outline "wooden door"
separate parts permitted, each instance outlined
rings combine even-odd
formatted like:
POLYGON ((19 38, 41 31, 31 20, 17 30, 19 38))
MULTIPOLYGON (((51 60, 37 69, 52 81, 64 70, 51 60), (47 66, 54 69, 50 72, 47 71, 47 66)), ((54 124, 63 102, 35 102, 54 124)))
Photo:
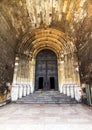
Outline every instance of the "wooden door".
POLYGON ((53 88, 55 90, 59 89, 58 88, 58 75, 57 71, 58 73, 57 68, 57 58, 54 52, 50 50, 46 50, 48 49, 44 50, 43 50, 37 54, 36 59, 36 70, 35 75, 36 73, 35 78, 35 89, 38 90, 40 89, 45 90, 49 90, 53 88))

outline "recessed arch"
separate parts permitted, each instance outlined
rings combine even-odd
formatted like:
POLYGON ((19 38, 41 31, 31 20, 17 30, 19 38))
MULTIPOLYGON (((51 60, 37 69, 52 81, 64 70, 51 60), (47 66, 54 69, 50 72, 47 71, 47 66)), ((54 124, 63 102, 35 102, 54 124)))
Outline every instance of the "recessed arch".
MULTIPOLYGON (((56 29, 52 28, 48 28, 44 29, 45 28, 41 28, 39 29, 33 30, 33 31, 26 34, 18 45, 17 50, 18 53, 24 53, 29 55, 31 53, 32 55, 32 53, 36 54, 33 52, 37 52, 35 51, 40 49, 38 48, 46 48, 47 45, 48 47, 49 48, 53 48, 54 51, 58 53, 61 52, 63 49, 64 53, 71 53, 76 50, 76 48, 75 46, 72 42, 69 36, 68 36, 62 32, 56 29)), ((58 55, 60 54, 56 54, 58 55)))
POLYGON ((56 55, 58 59, 59 55, 59 51, 58 54, 56 48, 47 46, 40 46, 42 47, 38 47, 37 50, 34 50, 33 55, 34 57, 32 58, 36 58, 36 55, 41 51, 47 49, 53 51, 56 55))

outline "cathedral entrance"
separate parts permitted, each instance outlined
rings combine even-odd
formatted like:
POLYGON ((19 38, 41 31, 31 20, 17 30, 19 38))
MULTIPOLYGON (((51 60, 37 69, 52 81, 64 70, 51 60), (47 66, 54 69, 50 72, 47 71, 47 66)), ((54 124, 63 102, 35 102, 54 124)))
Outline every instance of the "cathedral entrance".
POLYGON ((35 74, 35 90, 40 90, 38 89, 45 90, 52 90, 52 89, 54 90, 58 90, 58 76, 57 61, 57 57, 56 55, 53 51, 46 49, 41 51, 37 54, 36 59, 36 67, 35 71, 36 69, 35 74))

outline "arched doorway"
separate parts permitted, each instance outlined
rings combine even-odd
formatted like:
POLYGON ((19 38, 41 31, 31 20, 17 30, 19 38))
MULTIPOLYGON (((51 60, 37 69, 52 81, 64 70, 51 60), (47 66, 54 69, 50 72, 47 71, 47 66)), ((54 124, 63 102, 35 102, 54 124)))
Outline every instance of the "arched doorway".
POLYGON ((56 54, 52 51, 48 49, 46 49, 41 51, 37 54, 36 59, 36 67, 35 71, 36 69, 35 74, 35 90, 40 90, 38 89, 45 90, 53 90, 51 89, 56 90, 58 90, 58 77, 57 62, 57 58, 56 54))

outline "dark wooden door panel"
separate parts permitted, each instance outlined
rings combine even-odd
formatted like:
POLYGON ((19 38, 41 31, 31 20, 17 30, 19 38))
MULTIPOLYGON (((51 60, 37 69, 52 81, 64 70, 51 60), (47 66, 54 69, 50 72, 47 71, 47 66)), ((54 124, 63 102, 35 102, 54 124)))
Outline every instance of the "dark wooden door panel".
POLYGON ((54 52, 53 52, 49 50, 44 50, 40 52, 39 52, 36 58, 36 73, 35 82, 35 86, 36 90, 43 88, 41 89, 45 90, 48 90, 52 88, 57 89, 58 85, 58 81, 57 66, 57 58, 54 52), (39 80, 40 79, 43 78, 43 85, 42 82, 41 84, 39 83, 39 80), (52 78, 50 77, 54 77, 52 79, 54 80, 49 80, 52 78), (39 86, 39 84, 40 84, 40 86, 42 83, 42 86, 43 87, 39 86), (51 86, 55 86, 56 87, 51 87, 51 86))

